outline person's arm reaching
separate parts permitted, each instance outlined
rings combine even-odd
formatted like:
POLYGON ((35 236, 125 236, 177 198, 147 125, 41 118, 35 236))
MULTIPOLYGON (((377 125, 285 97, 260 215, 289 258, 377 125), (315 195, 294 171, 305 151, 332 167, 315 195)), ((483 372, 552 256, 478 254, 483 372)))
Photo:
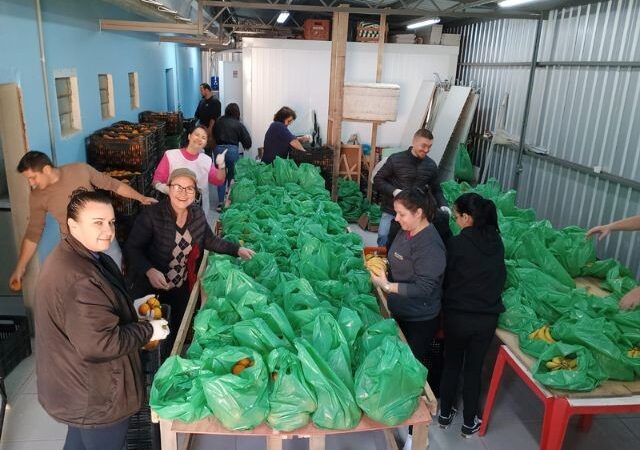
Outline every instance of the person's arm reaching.
POLYGON ((295 138, 289 142, 289 145, 293 148, 300 151, 306 151, 303 146, 298 139, 299 138, 295 138))
POLYGON ((640 303, 640 285, 630 291, 625 295, 622 298, 619 303, 620 309, 624 310, 628 310, 636 308, 640 303))
POLYGON ((9 279, 9 285, 12 290, 17 291, 21 290, 22 280, 28 264, 36 252, 37 248, 37 243, 25 238, 24 238, 21 245, 19 258, 15 268, 9 279))
POLYGON ((597 234, 599 240, 601 240, 612 232, 617 231, 636 231, 640 230, 640 215, 627 218, 604 225, 601 225, 594 227, 587 231, 586 236, 590 237, 597 234))
POLYGON ((122 183, 117 189, 115 193, 123 197, 133 199, 138 201, 144 205, 150 205, 158 202, 157 200, 151 197, 147 197, 141 194, 135 190, 127 184, 122 183))
POLYGON ((389 158, 380 168, 376 174, 373 181, 374 187, 377 191, 384 195, 393 196, 397 195, 401 190, 392 184, 388 180, 392 178, 393 172, 393 161, 389 158))

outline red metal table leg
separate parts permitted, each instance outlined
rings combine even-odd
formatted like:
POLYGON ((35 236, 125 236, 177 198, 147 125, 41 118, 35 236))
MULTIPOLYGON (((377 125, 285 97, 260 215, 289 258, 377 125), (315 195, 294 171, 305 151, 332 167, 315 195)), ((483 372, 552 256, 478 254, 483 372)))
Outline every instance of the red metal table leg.
POLYGON ((581 414, 578 424, 579 430, 583 432, 587 432, 590 430, 592 423, 593 419, 593 415, 591 414, 583 414, 582 416, 581 414))
MULTIPOLYGON (((572 409, 567 399, 560 397, 553 399, 549 422, 550 422, 546 430, 546 438, 543 439, 541 443, 540 450, 561 450, 567 427, 572 411, 572 409)), ((545 420, 548 413, 545 414, 545 420)))
POLYGON ((483 437, 486 433, 486 432, 493 407, 504 369, 506 363, 507 357, 504 346, 500 346, 493 372, 487 397, 482 418, 482 424, 478 434, 483 437))

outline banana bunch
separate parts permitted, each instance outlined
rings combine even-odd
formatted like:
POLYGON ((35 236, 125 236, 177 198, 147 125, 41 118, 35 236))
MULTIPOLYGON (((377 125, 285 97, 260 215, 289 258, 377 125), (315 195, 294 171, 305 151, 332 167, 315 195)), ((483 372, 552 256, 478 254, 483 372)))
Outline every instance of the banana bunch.
POLYGON ((387 268, 387 259, 379 256, 372 256, 366 259, 365 265, 367 269, 375 275, 380 276, 381 274, 386 272, 387 268))
POLYGON ((631 357, 632 358, 639 358, 640 356, 640 347, 636 346, 628 351, 627 352, 627 356, 631 357))
POLYGON ((550 326, 546 324, 540 328, 529 334, 529 339, 534 340, 540 340, 544 341, 548 343, 553 343, 557 342, 553 338, 550 333, 550 326))
POLYGON ((575 358, 573 359, 565 357, 556 356, 546 363, 545 366, 549 369, 553 371, 558 370, 575 370, 577 367, 577 359, 575 358))

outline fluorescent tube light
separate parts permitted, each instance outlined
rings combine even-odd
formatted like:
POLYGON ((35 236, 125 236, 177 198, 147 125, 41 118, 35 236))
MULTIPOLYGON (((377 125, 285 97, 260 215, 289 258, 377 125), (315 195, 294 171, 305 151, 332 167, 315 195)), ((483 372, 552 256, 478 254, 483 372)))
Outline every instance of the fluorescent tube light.
POLYGON ((536 0, 504 0, 500 2, 499 1, 498 6, 503 7, 510 7, 517 6, 535 1, 536 0))
POLYGON ((410 30, 424 27, 439 23, 440 22, 440 18, 430 18, 432 19, 428 19, 417 22, 407 25, 407 27, 406 28, 410 30))
POLYGON ((283 24, 288 18, 290 14, 288 11, 281 11, 276 21, 279 24, 283 24))

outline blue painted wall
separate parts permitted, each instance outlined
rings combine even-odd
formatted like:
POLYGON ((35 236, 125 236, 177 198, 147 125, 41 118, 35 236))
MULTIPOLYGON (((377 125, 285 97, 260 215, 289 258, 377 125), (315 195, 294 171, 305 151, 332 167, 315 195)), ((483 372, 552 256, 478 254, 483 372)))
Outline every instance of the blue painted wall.
MULTIPOLYGON (((156 34, 99 31, 98 19, 146 20, 99 0, 41 0, 45 50, 57 161, 59 165, 86 160, 85 138, 94 131, 118 120, 137 121, 138 113, 145 110, 167 110, 165 70, 173 67, 176 80, 177 103, 187 117, 191 117, 197 105, 200 68, 200 50, 169 43, 160 43, 156 34), (78 78, 82 130, 70 136, 61 137, 55 90, 55 75, 73 72, 78 78), (113 76, 115 108, 115 117, 105 120, 101 118, 98 77, 102 73, 109 73, 113 76), (130 106, 128 72, 138 72, 140 95, 140 108, 132 110, 130 106)), ((27 132, 30 147, 51 154, 39 49, 35 5, 35 1, 15 0, 0 0, 0 83, 18 83, 22 91, 27 132)), ((50 219, 39 248, 40 257, 44 258, 58 241, 57 225, 50 219)))

